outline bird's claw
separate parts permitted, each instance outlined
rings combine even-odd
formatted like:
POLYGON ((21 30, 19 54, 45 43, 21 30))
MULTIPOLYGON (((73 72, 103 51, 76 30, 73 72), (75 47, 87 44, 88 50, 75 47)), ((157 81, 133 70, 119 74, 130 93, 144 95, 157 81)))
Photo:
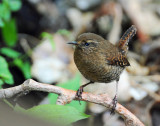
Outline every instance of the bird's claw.
POLYGON ((80 101, 79 102, 81 106, 80 100, 82 99, 83 87, 81 87, 77 90, 76 94, 76 98, 80 101))
POLYGON ((117 106, 117 96, 115 96, 112 101, 113 106, 112 107, 111 113, 109 114, 114 115, 116 106, 117 106))

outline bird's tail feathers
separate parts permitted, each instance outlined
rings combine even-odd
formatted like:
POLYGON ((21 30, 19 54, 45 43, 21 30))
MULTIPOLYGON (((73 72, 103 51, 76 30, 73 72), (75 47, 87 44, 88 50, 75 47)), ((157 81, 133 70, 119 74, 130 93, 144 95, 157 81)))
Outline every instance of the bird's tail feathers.
POLYGON ((118 44, 118 47, 122 52, 123 53, 125 54, 127 52, 128 48, 128 43, 133 36, 135 35, 137 30, 135 26, 133 24, 123 35, 120 40, 118 44))

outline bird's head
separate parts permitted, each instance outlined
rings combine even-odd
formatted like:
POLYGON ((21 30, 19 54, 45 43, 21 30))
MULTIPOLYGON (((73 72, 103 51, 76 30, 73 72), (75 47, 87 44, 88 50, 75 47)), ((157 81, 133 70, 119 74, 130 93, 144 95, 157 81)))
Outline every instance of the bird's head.
POLYGON ((79 35, 77 39, 76 40, 76 41, 69 42, 68 44, 70 44, 75 45, 77 50, 79 50, 87 52, 92 52, 96 50, 96 48, 97 50, 100 44, 101 46, 100 42, 101 44, 104 40, 105 39, 100 36, 93 33, 84 33, 80 35, 79 35))

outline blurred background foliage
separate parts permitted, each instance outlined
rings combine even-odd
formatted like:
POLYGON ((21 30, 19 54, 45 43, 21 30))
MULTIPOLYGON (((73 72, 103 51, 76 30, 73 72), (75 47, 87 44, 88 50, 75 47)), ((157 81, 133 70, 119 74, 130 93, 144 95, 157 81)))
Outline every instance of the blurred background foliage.
MULTIPOLYGON (((137 27, 138 31, 135 37, 130 41, 128 57, 131 66, 126 68, 126 69, 122 74, 119 83, 118 101, 137 116, 145 125, 160 126, 160 119, 160 66, 160 2, 157 0, 100 0, 25 0, 0 0, 0 88, 7 88, 21 84, 27 79, 32 78, 40 82, 52 84, 68 89, 77 90, 81 84, 88 82, 78 71, 74 63, 73 58, 74 47, 72 47, 66 44, 67 42, 75 40, 78 35, 85 32, 92 32, 100 35, 114 44, 118 42, 123 33, 133 24, 137 27)), ((57 95, 55 94, 42 92, 31 92, 19 98, 16 97, 0 101, 2 103, 10 109, 45 120, 52 124, 65 125, 108 126, 123 126, 125 125, 122 118, 118 115, 110 116, 109 112, 106 108, 99 105, 83 102, 80 105, 78 101, 74 101, 64 106, 57 106, 56 103, 57 95)), ((112 98, 115 93, 115 82, 108 84, 98 84, 96 83, 85 88, 85 91, 97 94, 108 93, 112 98)))

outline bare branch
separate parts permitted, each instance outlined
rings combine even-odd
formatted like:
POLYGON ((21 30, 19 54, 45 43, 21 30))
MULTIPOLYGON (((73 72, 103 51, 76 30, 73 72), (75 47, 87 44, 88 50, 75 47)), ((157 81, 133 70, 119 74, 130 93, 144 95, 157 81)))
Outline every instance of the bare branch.
MULTIPOLYGON (((56 86, 48 84, 40 83, 37 82, 31 79, 30 79, 28 80, 27 80, 22 84, 18 86, 13 87, 5 89, 0 89, 0 99, 6 98, 10 98, 17 94, 22 93, 28 91, 40 91, 54 93, 59 95, 58 99, 57 100, 57 104, 62 105, 64 105, 71 102, 73 100, 79 100, 75 98, 76 92, 77 91, 74 91, 66 89, 56 86)), ((144 126, 144 124, 133 114, 124 107, 118 103, 117 104, 117 108, 116 106, 115 112, 119 114, 124 119, 126 126, 144 126)), ((94 95, 94 94, 84 92, 82 95, 82 101, 86 101, 94 103, 105 106, 106 107, 109 109, 112 109, 112 101, 107 94, 94 95)))

